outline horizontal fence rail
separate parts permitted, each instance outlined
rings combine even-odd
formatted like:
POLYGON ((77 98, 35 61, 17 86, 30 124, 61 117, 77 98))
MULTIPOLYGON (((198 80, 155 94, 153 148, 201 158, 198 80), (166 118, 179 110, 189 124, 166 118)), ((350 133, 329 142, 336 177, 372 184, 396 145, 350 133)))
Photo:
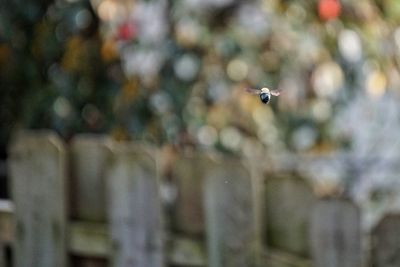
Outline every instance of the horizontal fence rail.
MULTIPOLYGON (((8 166, 12 201, 0 200, 0 266, 8 266, 9 260, 5 248, 11 248, 14 267, 112 266, 119 267, 161 267, 165 266, 220 267, 362 267, 364 262, 362 246, 361 217, 359 208, 349 200, 338 198, 320 198, 314 195, 312 185, 304 179, 290 173, 273 174, 256 171, 239 158, 202 152, 183 153, 177 156, 170 168, 168 182, 176 189, 176 196, 171 203, 164 201, 162 195, 163 181, 159 151, 151 146, 134 142, 115 142, 105 136, 93 135, 78 135, 67 145, 55 133, 44 131, 28 131, 16 136, 10 147, 8 166)), ((371 232, 371 265, 379 267, 400 266, 398 230, 400 226, 399 214, 389 214, 371 232)))

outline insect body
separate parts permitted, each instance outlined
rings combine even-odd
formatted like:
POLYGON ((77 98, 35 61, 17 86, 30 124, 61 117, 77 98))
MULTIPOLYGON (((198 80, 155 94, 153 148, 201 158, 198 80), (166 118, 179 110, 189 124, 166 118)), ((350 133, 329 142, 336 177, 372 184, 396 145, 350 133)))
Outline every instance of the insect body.
POLYGON ((248 88, 245 89, 248 93, 256 95, 259 95, 260 99, 264 104, 268 104, 271 98, 271 96, 279 96, 280 94, 280 92, 276 90, 270 90, 269 88, 263 87, 265 88, 261 88, 261 90, 248 88))

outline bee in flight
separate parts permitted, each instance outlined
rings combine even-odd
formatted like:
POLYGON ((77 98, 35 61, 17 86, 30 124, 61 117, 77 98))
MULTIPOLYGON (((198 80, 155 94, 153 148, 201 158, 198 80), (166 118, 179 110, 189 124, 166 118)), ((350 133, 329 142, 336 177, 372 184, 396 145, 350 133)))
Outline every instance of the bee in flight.
POLYGON ((268 104, 271 98, 271 96, 278 96, 280 95, 280 91, 276 90, 270 90, 269 88, 265 87, 260 89, 245 88, 246 92, 247 92, 254 95, 259 95, 262 102, 262 103, 267 104, 268 104))

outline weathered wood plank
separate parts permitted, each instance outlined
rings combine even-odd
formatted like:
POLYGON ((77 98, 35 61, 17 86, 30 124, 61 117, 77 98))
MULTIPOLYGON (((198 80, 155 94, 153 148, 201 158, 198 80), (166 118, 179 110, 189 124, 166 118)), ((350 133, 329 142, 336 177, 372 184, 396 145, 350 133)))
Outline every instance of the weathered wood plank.
POLYGON ((5 251, 5 247, 2 241, 0 241, 0 267, 4 267, 6 266, 5 251))
POLYGON ((71 265, 69 266, 76 267, 105 267, 109 266, 107 259, 101 258, 85 258, 78 256, 72 256, 71 259, 71 265))
POLYGON ((352 202, 341 199, 320 199, 317 203, 313 212, 310 232, 311 240, 311 245, 313 264, 314 267, 360 267, 362 250, 361 246, 360 211, 352 202))
POLYGON ((372 233, 372 257, 371 259, 373 267, 395 267, 400 266, 400 214, 389 214, 383 218, 375 228, 372 233))
POLYGON ((202 158, 197 155, 181 155, 176 161, 172 171, 172 175, 176 182, 178 193, 174 209, 173 228, 180 234, 194 235, 201 236, 204 232, 204 223, 203 204, 202 200, 204 176, 205 167, 202 163, 202 158))
POLYGON ((184 266, 199 267, 203 267, 207 266, 207 261, 204 244, 200 241, 178 236, 174 236, 171 241, 170 247, 168 251, 168 262, 174 266, 184 266))
POLYGON ((263 254, 263 264, 260 266, 275 267, 311 267, 312 265, 311 260, 306 258, 300 257, 293 254, 278 250, 270 248, 269 248, 267 252, 263 254))
POLYGON ((109 141, 104 135, 82 134, 77 136, 72 140, 70 149, 72 173, 71 192, 71 210, 73 219, 91 221, 102 222, 106 222, 105 185, 105 173, 109 156, 109 152, 106 146, 109 141))
POLYGON ((203 164, 205 168, 204 203, 206 222, 209 267, 221 267, 225 266, 234 267, 238 267, 255 266, 256 255, 255 254, 258 243, 256 235, 255 214, 253 199, 252 181, 249 173, 237 159, 222 159, 219 161, 206 160, 203 164))
POLYGON ((110 246, 108 228, 106 224, 102 223, 98 223, 79 221, 74 221, 69 224, 68 247, 71 254, 77 255, 98 257, 102 257, 107 258, 110 254, 110 246))
POLYGON ((17 136, 10 148, 10 167, 11 191, 15 206, 16 237, 14 244, 14 258, 16 267, 66 267, 66 246, 65 242, 66 220, 66 154, 61 140, 54 134, 46 131, 42 132, 23 132, 17 136))
POLYGON ((3 241, 4 240, 0 240, 0 267, 5 267, 6 265, 5 250, 5 245, 3 241))
POLYGON ((14 234, 14 225, 12 221, 12 219, 14 208, 12 202, 8 200, 0 200, 0 267, 3 267, 7 266, 6 254, 5 253, 6 246, 10 245, 12 241, 14 234))
MULTIPOLYGON (((109 256, 110 250, 108 227, 105 223, 97 223, 81 221, 73 221, 68 224, 67 230, 67 244, 69 253, 77 255, 87 256, 102 257, 104 258, 109 256)), ((11 203, 4 205, 0 202, 0 239, 3 243, 3 245, 11 246, 13 243, 15 238, 13 218, 14 214, 13 204, 11 203)))
MULTIPOLYGON (((108 229, 108 225, 104 223, 100 223, 81 221, 74 221, 69 223, 67 236, 68 240, 67 244, 69 253, 76 256, 74 263, 83 262, 82 257, 93 257, 107 259, 111 254, 111 247, 108 229)), ((207 265, 206 258, 206 254, 204 250, 204 244, 195 240, 187 238, 174 236, 172 239, 170 248, 168 250, 168 255, 169 263, 175 266, 188 266, 199 267, 207 265)), ((2 227, 0 231, 0 236, 4 237, 4 241, 6 245, 12 244, 14 237, 14 232, 9 230, 13 228, 12 219, 13 213, 12 204, 10 203, 6 205, 0 205, 0 226, 2 227), (8 216, 2 216, 2 214, 6 214, 8 216)))
POLYGON ((267 245, 281 250, 291 252, 305 257, 309 257, 309 225, 313 206, 316 199, 310 186, 302 178, 285 176, 283 177, 271 177, 266 179, 265 194, 265 217, 267 230, 266 232, 268 243, 267 245))
POLYGON ((142 146, 130 144, 115 144, 111 146, 113 159, 107 179, 108 191, 108 212, 112 244, 112 254, 111 258, 112 266, 117 267, 158 267, 163 266, 164 259, 163 252, 163 236, 161 216, 161 204, 158 192, 158 182, 154 154, 150 152, 142 146))
POLYGON ((13 241, 14 237, 14 227, 13 220, 14 206, 12 202, 8 200, 0 200, 0 240, 3 244, 8 245, 13 241))

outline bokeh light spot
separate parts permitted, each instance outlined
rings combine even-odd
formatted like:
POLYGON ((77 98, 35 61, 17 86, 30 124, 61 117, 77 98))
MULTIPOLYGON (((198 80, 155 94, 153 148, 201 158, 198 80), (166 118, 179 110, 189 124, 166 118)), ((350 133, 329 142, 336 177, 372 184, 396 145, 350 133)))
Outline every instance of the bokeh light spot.
POLYGON ((326 100, 322 99, 321 99, 313 102, 312 107, 312 114, 315 119, 322 122, 327 120, 331 117, 332 113, 332 106, 330 102, 326 100))
POLYGON ((317 95, 321 97, 334 97, 338 89, 342 86, 343 82, 343 72, 340 66, 335 62, 329 61, 331 62, 326 62, 318 66, 315 70, 312 76, 312 81, 313 87, 317 95))
POLYGON ((340 0, 319 0, 318 5, 318 12, 321 19, 325 20, 329 20, 337 18, 340 14, 341 10, 341 5, 339 1, 340 0))
POLYGON ((247 77, 248 71, 248 66, 243 60, 239 59, 234 59, 228 63, 227 69, 227 73, 230 79, 231 79, 234 81, 241 81, 247 77))
POLYGON ((199 130, 197 136, 199 143, 206 146, 211 146, 217 142, 218 136, 217 130, 213 127, 208 125, 204 125, 206 126, 202 126, 199 130))
POLYGON ((200 65, 198 58, 193 55, 187 54, 177 60, 174 65, 174 69, 176 76, 180 79, 184 81, 190 81, 194 79, 199 71, 200 65))
POLYGON ((360 38, 356 32, 351 30, 342 30, 339 35, 338 42, 339 50, 344 59, 345 59, 350 62, 356 62, 360 60, 362 55, 362 47, 360 38))
POLYGON ((98 14, 101 19, 105 21, 110 21, 116 18, 119 14, 120 13, 118 4, 114 1, 108 0, 106 0, 102 2, 101 3, 98 7, 98 14))
POLYGON ((380 71, 374 71, 368 76, 367 83, 367 91, 370 96, 376 98, 378 98, 383 95, 386 89, 387 81, 385 74, 380 71))
POLYGON ((64 97, 58 97, 55 101, 53 105, 53 108, 55 112, 58 116, 62 118, 66 118, 71 114, 72 108, 70 103, 69 100, 64 97))
POLYGON ((240 149, 241 144, 242 140, 242 137, 240 133, 236 128, 232 127, 225 127, 227 128, 223 128, 220 133, 220 138, 222 145, 228 148, 236 151, 240 149))
POLYGON ((90 12, 86 9, 82 9, 76 14, 75 19, 75 23, 78 28, 83 29, 87 28, 90 24, 92 20, 92 16, 90 12))
POLYGON ((317 134, 313 127, 307 126, 303 126, 294 131, 294 132, 292 136, 292 144, 298 151, 310 149, 315 143, 317 138, 317 134))

